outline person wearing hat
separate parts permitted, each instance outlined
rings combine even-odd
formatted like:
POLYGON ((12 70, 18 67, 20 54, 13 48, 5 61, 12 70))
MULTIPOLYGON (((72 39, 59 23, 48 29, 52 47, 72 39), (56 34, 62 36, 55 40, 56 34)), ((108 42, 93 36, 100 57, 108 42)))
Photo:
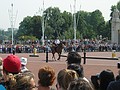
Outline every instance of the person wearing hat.
POLYGON ((3 79, 2 68, 2 62, 3 60, 0 56, 0 90, 6 90, 4 86, 2 84, 2 80, 3 82, 2 77, 3 79))
POLYGON ((21 64, 21 72, 23 72, 28 71, 27 66, 26 68, 27 62, 27 58, 23 57, 20 58, 21 64))
POLYGON ((60 40, 57 38, 54 43, 57 45, 60 44, 60 40))
POLYGON ((13 85, 14 87, 15 77, 14 79, 15 74, 18 74, 21 70, 21 65, 20 58, 18 56, 14 55, 10 54, 12 55, 8 55, 4 60, 3 58, 3 75, 4 81, 4 85, 6 89, 7 90, 13 90, 12 87, 13 85))
POLYGON ((65 61, 67 61, 67 65, 74 64, 82 65, 81 64, 81 59, 82 59, 81 55, 77 52, 76 52, 73 51, 69 52, 67 56, 67 60, 65 61))

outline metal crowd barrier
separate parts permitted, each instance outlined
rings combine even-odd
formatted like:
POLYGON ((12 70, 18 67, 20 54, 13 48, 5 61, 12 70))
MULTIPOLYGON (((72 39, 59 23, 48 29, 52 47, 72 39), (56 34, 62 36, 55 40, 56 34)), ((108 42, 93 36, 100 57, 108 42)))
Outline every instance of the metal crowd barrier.
MULTIPOLYGON (((111 57, 98 57, 90 56, 92 57, 88 56, 85 55, 85 53, 83 57, 82 57, 84 61, 83 64, 86 64, 86 59, 97 59, 104 60, 102 59, 109 60, 118 60, 120 58, 118 57, 113 57, 115 58, 111 57)), ((65 55, 61 55, 61 57, 68 57, 65 55)))

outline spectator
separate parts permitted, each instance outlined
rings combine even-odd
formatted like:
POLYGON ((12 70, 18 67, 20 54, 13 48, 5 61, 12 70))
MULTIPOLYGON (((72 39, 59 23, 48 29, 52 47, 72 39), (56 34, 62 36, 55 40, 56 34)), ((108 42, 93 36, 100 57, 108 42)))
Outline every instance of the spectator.
POLYGON ((77 53, 79 52, 75 52, 71 51, 73 52, 69 52, 67 57, 67 61, 66 59, 68 67, 66 68, 74 70, 78 73, 79 77, 81 77, 85 79, 85 80, 89 82, 89 80, 84 77, 84 73, 83 66, 81 64, 81 58, 80 54, 77 53))
POLYGON ((1 57, 0 58, 0 90, 6 90, 4 86, 2 85, 3 83, 3 78, 2 69, 3 65, 2 67, 2 61, 3 61, 1 57))
POLYGON ((77 79, 79 80, 72 81, 69 85, 67 90, 94 90, 94 89, 90 83, 86 81, 82 78, 77 79))
POLYGON ((118 70, 118 75, 116 76, 116 80, 120 80, 120 70, 118 70))
POLYGON ((3 73, 2 75, 3 63, 2 65, 3 60, 0 56, 0 80, 2 79, 3 73))
POLYGON ((119 80, 120 80, 120 75, 117 75, 116 77, 116 81, 119 80))
POLYGON ((79 78, 78 74, 73 70, 66 69, 62 69, 62 71, 61 69, 57 75, 57 82, 56 86, 57 90, 67 90, 69 83, 74 80, 79 78))
POLYGON ((38 84, 38 90, 48 90, 53 89, 49 87, 52 86, 56 77, 55 76, 55 72, 53 68, 49 66, 45 66, 45 67, 40 68, 38 74, 38 79, 39 77, 38 84))
POLYGON ((111 70, 107 69, 108 70, 103 70, 100 74, 100 90, 107 90, 107 87, 110 82, 115 80, 114 74, 111 70))
POLYGON ((8 55, 3 61, 3 72, 4 82, 4 86, 5 86, 7 90, 13 90, 13 87, 12 87, 15 82, 14 75, 19 73, 21 70, 21 63, 19 57, 18 57, 15 55, 8 55))
POLYGON ((79 78, 82 78, 88 82, 89 82, 89 80, 85 78, 84 73, 83 66, 81 65, 75 64, 71 64, 69 65, 68 65, 67 69, 75 70, 79 76, 79 78))
POLYGON ((81 64, 81 56, 76 52, 69 52, 67 58, 66 62, 67 60, 67 65, 68 67, 66 68, 74 70, 78 73, 79 77, 81 77, 85 79, 85 80, 89 82, 89 80, 84 77, 84 70, 82 65, 81 64))
POLYGON ((16 81, 14 87, 15 88, 11 90, 36 90, 36 87, 34 79, 34 74, 33 73, 29 71, 25 71, 25 72, 18 74, 15 76, 16 81))
MULTIPOLYGON (((93 83, 96 89, 99 89, 99 90, 107 90, 107 88, 110 82, 115 80, 114 73, 111 70, 107 69, 107 70, 103 70, 100 74, 99 76, 97 75, 97 79, 95 79, 93 77, 91 77, 91 80, 93 83), (94 81, 94 80, 97 80, 97 81, 94 81), (98 85, 97 87, 96 85, 98 85), (95 82, 97 82, 95 83, 95 82), (96 83, 98 83, 96 84, 96 83), (99 83, 98 82, 99 82, 99 83)), ((115 90, 116 90, 116 89, 115 90)))
POLYGON ((12 52, 13 54, 14 56, 15 54, 15 50, 14 48, 12 52))
POLYGON ((67 57, 67 61, 66 59, 68 65, 70 64, 74 64, 72 63, 80 65, 81 63, 81 56, 76 52, 69 52, 67 57))
POLYGON ((110 82, 107 88, 107 90, 120 90, 120 78, 119 80, 110 82))
POLYGON ((114 81, 110 82, 107 88, 107 90, 120 90, 120 71, 119 69, 118 74, 116 77, 116 81, 114 81))
POLYGON ((0 84, 0 90, 6 90, 4 86, 0 84))
POLYGON ((21 72, 23 72, 28 71, 27 66, 26 68, 27 62, 27 58, 23 57, 20 58, 21 64, 21 72))

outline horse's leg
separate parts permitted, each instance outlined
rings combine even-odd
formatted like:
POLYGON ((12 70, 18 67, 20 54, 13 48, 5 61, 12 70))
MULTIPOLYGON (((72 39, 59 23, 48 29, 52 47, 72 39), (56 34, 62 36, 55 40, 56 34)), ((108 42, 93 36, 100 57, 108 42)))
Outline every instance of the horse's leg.
POLYGON ((54 59, 56 62, 55 53, 53 53, 52 60, 54 59))
POLYGON ((58 57, 59 56, 57 60, 60 60, 61 54, 62 53, 58 53, 58 57))

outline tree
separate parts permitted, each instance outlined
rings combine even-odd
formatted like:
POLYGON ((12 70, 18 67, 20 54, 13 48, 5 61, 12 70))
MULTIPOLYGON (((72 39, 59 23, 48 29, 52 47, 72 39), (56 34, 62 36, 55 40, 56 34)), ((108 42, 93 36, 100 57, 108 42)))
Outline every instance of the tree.
POLYGON ((20 24, 19 29, 17 33, 17 36, 16 37, 27 35, 35 36, 37 38, 41 38, 42 33, 41 28, 42 27, 41 24, 41 17, 39 16, 32 16, 34 17, 27 16, 27 18, 26 16, 20 24))
POLYGON ((30 31, 31 34, 29 35, 35 36, 35 37, 40 39, 42 36, 42 20, 41 22, 42 18, 43 17, 37 16, 33 16, 31 19, 31 33, 30 31))
MULTIPOLYGON (((50 29, 54 31, 51 32, 54 36, 55 39, 57 35, 59 37, 62 33, 62 28, 61 28, 63 25, 65 21, 64 20, 61 15, 61 13, 59 9, 60 8, 53 7, 55 8, 50 8, 52 7, 49 8, 44 11, 46 23, 48 23, 45 25, 47 25, 52 28, 50 29)), ((47 29, 46 32, 48 31, 47 29)))
MULTIPOLYGON (((43 12, 45 28, 45 32, 44 33, 48 40, 49 39, 56 39, 54 38, 58 37, 62 39, 73 39, 74 34, 73 23, 73 18, 71 13, 69 12, 64 11, 62 14, 59 9, 60 8, 54 7, 55 8, 49 7, 43 12)), ((110 35, 110 31, 109 24, 104 21, 104 17, 102 16, 102 12, 98 10, 96 10, 92 12, 80 11, 79 10, 76 14, 77 22, 76 34, 76 38, 78 39, 83 37, 91 39, 92 38, 96 38, 97 35, 101 35, 105 37, 110 37, 104 35, 110 35), (108 32, 109 34, 107 34, 108 32)), ((40 40, 42 36, 42 16, 34 16, 32 17, 28 16, 24 18, 23 21, 21 21, 18 32, 16 36, 17 37, 31 35, 29 36, 33 36, 39 39, 40 40)))
MULTIPOLYGON (((96 36, 100 34, 98 33, 101 31, 98 31, 103 29, 99 29, 100 24, 101 25, 103 25, 105 24, 101 24, 105 22, 104 19, 104 17, 103 17, 101 12, 98 10, 96 10, 91 13, 91 17, 89 18, 91 18, 90 22, 91 20, 90 25, 94 26, 93 27, 93 29, 96 34, 96 36)), ((102 27, 104 26, 100 26, 102 27)))
POLYGON ((32 36, 22 36, 18 37, 19 39, 20 40, 26 41, 29 40, 33 41, 38 40, 36 37, 32 36))
POLYGON ((117 4, 117 8, 120 12, 120 0, 117 4))
POLYGON ((30 34, 31 30, 30 31, 31 23, 31 18, 33 17, 27 16, 27 18, 26 16, 20 24, 19 29, 17 33, 17 36, 15 37, 23 36, 21 35, 26 35, 30 34))

